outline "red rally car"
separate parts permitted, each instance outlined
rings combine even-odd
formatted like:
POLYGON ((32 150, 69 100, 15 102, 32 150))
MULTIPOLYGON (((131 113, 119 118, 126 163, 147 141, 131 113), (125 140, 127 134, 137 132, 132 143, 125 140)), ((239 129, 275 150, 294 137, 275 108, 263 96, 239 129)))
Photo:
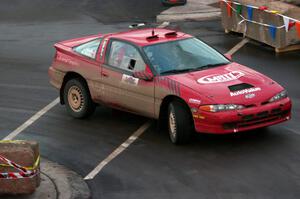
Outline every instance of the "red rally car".
POLYGON ((75 118, 83 118, 92 114, 97 104, 104 104, 114 108, 157 119, 167 122, 171 141, 176 144, 187 142, 194 131, 198 132, 220 134, 232 133, 254 129, 272 125, 289 120, 291 115, 291 101, 285 89, 273 80, 258 72, 234 62, 229 57, 221 54, 202 41, 190 35, 172 30, 156 28, 145 28, 118 33, 108 34, 101 34, 63 41, 55 44, 56 52, 54 60, 49 70, 50 83, 59 90, 61 104, 65 104, 68 112, 75 118))

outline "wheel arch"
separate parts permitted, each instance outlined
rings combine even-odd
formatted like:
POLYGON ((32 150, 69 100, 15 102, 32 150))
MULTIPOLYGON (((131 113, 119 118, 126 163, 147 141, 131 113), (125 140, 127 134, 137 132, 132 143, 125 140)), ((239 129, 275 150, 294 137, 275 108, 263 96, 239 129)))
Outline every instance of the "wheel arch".
POLYGON ((64 94, 64 89, 67 82, 72 79, 76 79, 76 78, 80 79, 84 82, 87 87, 89 94, 90 94, 89 88, 87 82, 83 76, 78 73, 74 72, 67 72, 64 77, 63 80, 62 87, 61 85, 60 92, 60 102, 61 104, 65 104, 64 97, 63 98, 64 94))
POLYGON ((193 120, 192 114, 191 110, 189 106, 186 102, 185 100, 178 96, 174 95, 169 95, 165 97, 162 101, 161 106, 160 104, 159 120, 162 121, 166 119, 167 118, 168 108, 169 104, 173 101, 177 101, 183 104, 190 114, 191 120, 193 120))

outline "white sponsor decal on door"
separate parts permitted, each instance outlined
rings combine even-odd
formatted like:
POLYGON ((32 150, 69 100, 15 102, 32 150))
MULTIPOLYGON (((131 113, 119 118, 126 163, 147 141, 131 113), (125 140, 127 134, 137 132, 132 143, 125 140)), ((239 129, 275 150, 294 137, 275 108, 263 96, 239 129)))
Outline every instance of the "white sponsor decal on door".
POLYGON ((233 71, 225 74, 217 75, 216 74, 212 75, 205 76, 197 80, 199 84, 200 83, 204 84, 219 83, 231 81, 238 79, 246 74, 242 73, 244 72, 238 71, 233 71))
MULTIPOLYGON (((230 92, 230 96, 233 97, 231 96, 236 96, 246 94, 255 92, 260 91, 261 91, 261 88, 259 87, 254 87, 256 88, 251 88, 238 91, 234 92, 230 92)), ((254 95, 253 97, 255 97, 254 95)))
POLYGON ((123 74, 122 78, 122 82, 125 83, 133 85, 138 85, 138 83, 139 79, 131 76, 129 75, 123 74))

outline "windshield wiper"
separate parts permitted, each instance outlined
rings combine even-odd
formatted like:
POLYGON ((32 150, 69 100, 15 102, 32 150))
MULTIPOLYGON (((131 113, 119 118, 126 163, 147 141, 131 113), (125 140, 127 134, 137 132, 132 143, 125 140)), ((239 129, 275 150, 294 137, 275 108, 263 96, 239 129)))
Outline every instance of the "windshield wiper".
POLYGON ((175 69, 167 71, 164 71, 159 74, 175 74, 179 73, 190 72, 200 70, 204 70, 210 68, 216 67, 218 66, 225 65, 229 64, 229 62, 227 63, 223 63, 213 64, 209 64, 199 67, 194 68, 180 69, 175 69))
POLYGON ((189 69, 177 69, 166 71, 161 72, 160 74, 170 74, 168 73, 174 74, 187 72, 195 70, 193 69, 187 68, 189 69))
POLYGON ((197 68, 197 69, 202 70, 203 70, 215 67, 223 65, 226 65, 230 63, 228 62, 229 63, 224 63, 212 64, 208 64, 197 68))

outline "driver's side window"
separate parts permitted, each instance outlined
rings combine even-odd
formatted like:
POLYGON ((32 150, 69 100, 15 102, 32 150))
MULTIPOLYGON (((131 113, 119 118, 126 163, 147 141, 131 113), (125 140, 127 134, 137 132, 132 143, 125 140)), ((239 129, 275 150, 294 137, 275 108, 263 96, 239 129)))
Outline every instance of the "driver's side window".
POLYGON ((110 49, 110 51, 108 59, 108 65, 131 72, 144 71, 146 67, 146 65, 144 62, 142 57, 137 49, 133 46, 127 43, 119 41, 112 41, 110 49))

